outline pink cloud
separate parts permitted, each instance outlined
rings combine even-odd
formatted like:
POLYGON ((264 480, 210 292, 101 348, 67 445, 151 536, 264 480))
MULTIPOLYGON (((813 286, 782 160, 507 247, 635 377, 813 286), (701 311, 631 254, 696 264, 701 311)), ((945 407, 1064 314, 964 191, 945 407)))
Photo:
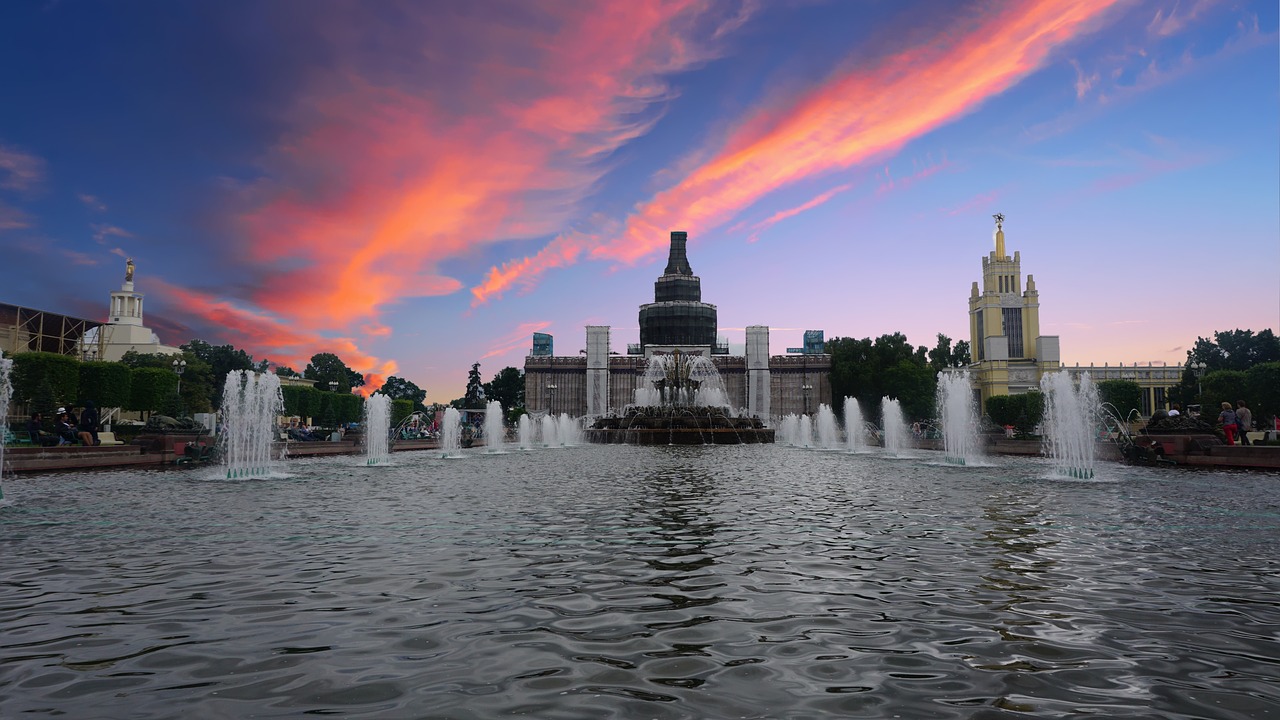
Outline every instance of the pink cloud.
POLYGON ((510 333, 494 342, 490 349, 479 358, 483 360, 492 357, 505 355, 521 348, 529 346, 533 333, 541 331, 552 325, 550 321, 538 321, 522 323, 510 333))
POLYGON ((853 184, 849 183, 837 186, 826 191, 798 206, 777 212, 764 220, 752 226, 753 231, 747 242, 757 242, 760 233, 781 221, 790 218, 828 202, 836 195, 852 188, 853 184))
POLYGON ((82 203, 91 209, 101 212, 105 211, 109 208, 102 201, 95 196, 83 193, 79 193, 77 197, 82 203))
POLYGON ((0 189, 23 191, 31 190, 43 182, 46 172, 46 166, 44 160, 39 157, 8 146, 0 145, 0 189))
POLYGON ((471 289, 476 303, 487 302, 514 286, 529 285, 549 269, 575 262, 585 249, 589 258, 629 264, 664 250, 668 231, 677 227, 695 234, 721 226, 776 189, 892 155, 909 141, 966 114, 1046 64, 1054 50, 1100 24, 1116 1, 1043 0, 1039 1, 991 2, 982 14, 957 20, 947 30, 875 61, 840 72, 782 108, 771 107, 745 119, 720 148, 671 187, 634 209, 621 233, 587 243, 557 238, 534 255, 493 268, 483 282, 471 289))
POLYGON ((29 215, 22 210, 0 202, 0 233, 9 230, 23 229, 31 226, 31 219, 29 215))

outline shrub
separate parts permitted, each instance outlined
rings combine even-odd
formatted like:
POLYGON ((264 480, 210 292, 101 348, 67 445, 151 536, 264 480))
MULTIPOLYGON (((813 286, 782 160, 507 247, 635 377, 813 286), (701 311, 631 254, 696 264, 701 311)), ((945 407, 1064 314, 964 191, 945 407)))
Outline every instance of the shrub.
POLYGON ((178 376, 169 369, 151 368, 144 367, 131 370, 131 389, 130 400, 125 409, 136 411, 152 412, 160 409, 171 396, 175 395, 177 390, 178 376))
POLYGON ((55 353, 32 352, 13 355, 12 381, 15 399, 28 402, 33 399, 41 383, 48 382, 56 403, 63 404, 73 404, 79 397, 80 373, 79 369, 80 361, 75 358, 55 353))
POLYGON ((79 404, 83 406, 87 400, 102 408, 123 407, 129 404, 131 396, 132 376, 129 367, 117 362, 94 361, 81 363, 79 370, 79 404))

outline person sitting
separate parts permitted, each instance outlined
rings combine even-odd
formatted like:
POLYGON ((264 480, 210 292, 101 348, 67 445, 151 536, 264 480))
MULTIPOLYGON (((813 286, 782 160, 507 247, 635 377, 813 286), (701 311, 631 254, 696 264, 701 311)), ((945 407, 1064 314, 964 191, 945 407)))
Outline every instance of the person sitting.
POLYGON ((68 415, 65 410, 58 415, 55 425, 55 433, 58 439, 57 445, 74 444, 77 439, 75 430, 69 421, 68 415))
POLYGON ((51 446, 58 444, 58 437, 43 430, 42 414, 38 412, 33 412, 27 423, 27 431, 32 443, 42 446, 51 446))
POLYGON ((1177 417, 1181 415, 1180 405, 1175 403, 1170 408, 1168 411, 1168 417, 1177 417))
POLYGON ((92 445, 99 445, 98 428, 100 424, 100 416, 95 406, 91 400, 86 402, 80 417, 78 427, 80 431, 89 433, 92 439, 92 445))

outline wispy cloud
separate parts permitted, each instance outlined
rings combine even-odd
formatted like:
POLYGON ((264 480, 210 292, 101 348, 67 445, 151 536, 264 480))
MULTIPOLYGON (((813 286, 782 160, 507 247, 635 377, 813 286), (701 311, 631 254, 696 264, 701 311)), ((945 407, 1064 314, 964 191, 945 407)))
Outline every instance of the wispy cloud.
POLYGON ((29 215, 18 208, 0 202, 0 232, 27 228, 31 226, 31 219, 29 215))
POLYGON ((109 224, 92 224, 91 227, 93 231, 93 239, 100 244, 106 244, 109 237, 128 238, 134 238, 133 234, 119 227, 109 224))
POLYGON ((483 360, 492 357, 502 356, 529 345, 533 333, 541 331, 551 326, 552 322, 546 321, 531 322, 521 323, 517 328, 507 335, 495 341, 487 352, 479 358, 483 360))
POLYGON ((1183 11, 1184 3, 1180 2, 1175 2, 1172 7, 1159 7, 1147 28, 1148 33, 1155 36, 1165 37, 1177 34, 1200 17, 1212 6, 1220 4, 1220 0, 1198 0, 1184 4, 1190 7, 1183 11))
POLYGON ((0 189, 20 191, 26 191, 34 189, 44 181, 46 173, 46 165, 44 160, 36 155, 30 154, 9 146, 0 145, 0 189))
POLYGON ((79 193, 77 197, 83 204, 93 210, 101 212, 108 210, 107 205, 94 195, 84 193, 79 193))
POLYGON ((62 249, 58 252, 65 258, 75 265, 88 265, 90 266, 99 264, 99 260, 86 253, 81 252, 68 249, 62 249))
POLYGON ((807 201, 797 206, 777 212, 751 227, 753 231, 747 242, 756 242, 763 231, 782 221, 824 204, 840 193, 847 191, 853 187, 853 183, 847 183, 830 189, 807 201))
MULTIPOLYGON (((364 54, 364 34, 336 44, 338 72, 315 79, 292 115, 293 129, 262 162, 268 175, 243 193, 255 207, 240 218, 251 260, 260 268, 275 268, 273 283, 245 299, 305 329, 375 321, 383 308, 407 298, 451 294, 464 286, 440 269, 450 259, 472 256, 485 244, 546 235, 565 227, 606 170, 611 153, 650 129, 675 91, 663 78, 714 58, 722 35, 741 24, 746 15, 703 0, 676 0, 667 2, 606 4, 588 13, 568 4, 514 4, 506 21, 453 10, 448 23, 440 23, 439 10, 416 6, 396 16, 399 27, 377 27, 377 32, 424 49, 422 72, 405 81, 405 67, 372 63, 364 54), (485 59, 482 68, 460 61, 458 57, 485 59), (295 252, 299 238, 305 238, 306 255, 295 252)), ((344 37, 339 18, 326 18, 326 32, 344 37)))
POLYGON ((234 341, 236 345, 259 357, 269 356, 274 360, 295 367, 303 367, 315 353, 332 352, 337 354, 351 367, 365 376, 367 387, 361 389, 371 392, 380 386, 398 367, 396 361, 384 361, 361 351, 355 341, 348 337, 332 337, 300 329, 286 319, 205 292, 176 286, 159 278, 148 278, 148 286, 175 307, 180 307, 184 313, 202 320, 209 328, 217 328, 223 338, 234 341))
POLYGON ((954 206, 941 209, 942 213, 952 216, 964 215, 976 211, 989 210, 1002 195, 1002 190, 995 189, 974 196, 954 206))
POLYGON ((475 304, 490 301, 515 285, 528 284, 550 269, 572 263, 584 255, 597 260, 631 263, 663 250, 667 230, 678 227, 696 234, 723 225, 743 210, 781 187, 891 155, 909 141, 966 114, 1047 63, 1053 50, 1095 27, 1115 0, 991 2, 984 14, 956 21, 947 31, 874 62, 840 72, 785 107, 760 110, 768 122, 749 116, 708 160, 690 171, 680 182, 637 207, 620 234, 603 239, 577 233, 558 237, 536 254, 495 268, 472 291, 475 304))

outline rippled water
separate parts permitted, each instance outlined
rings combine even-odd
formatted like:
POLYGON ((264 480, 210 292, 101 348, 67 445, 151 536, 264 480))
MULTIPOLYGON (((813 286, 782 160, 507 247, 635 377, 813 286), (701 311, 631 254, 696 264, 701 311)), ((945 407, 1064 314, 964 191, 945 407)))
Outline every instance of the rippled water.
POLYGON ((632 448, 610 445, 442 460, 429 453, 398 453, 395 467, 364 467, 358 457, 292 461, 287 479, 217 482, 207 470, 50 475, 7 481, 0 517, 0 713, 5 717, 294 717, 304 713, 386 717, 690 718, 1157 717, 1251 718, 1280 716, 1280 476, 1104 467, 1098 482, 1050 480, 1043 460, 996 460, 993 467, 969 468, 768 446, 632 448))

